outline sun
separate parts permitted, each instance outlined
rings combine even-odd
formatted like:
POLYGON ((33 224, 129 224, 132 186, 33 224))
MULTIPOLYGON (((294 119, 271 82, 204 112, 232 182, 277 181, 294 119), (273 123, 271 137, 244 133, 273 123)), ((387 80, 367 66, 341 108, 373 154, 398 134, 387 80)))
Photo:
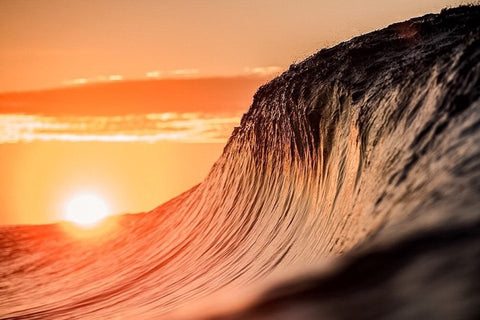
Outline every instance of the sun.
POLYGON ((93 227, 97 225, 110 214, 109 209, 105 201, 100 197, 94 194, 88 193, 84 193, 82 194, 78 194, 72 197, 67 203, 65 208, 64 219, 82 227, 93 227))

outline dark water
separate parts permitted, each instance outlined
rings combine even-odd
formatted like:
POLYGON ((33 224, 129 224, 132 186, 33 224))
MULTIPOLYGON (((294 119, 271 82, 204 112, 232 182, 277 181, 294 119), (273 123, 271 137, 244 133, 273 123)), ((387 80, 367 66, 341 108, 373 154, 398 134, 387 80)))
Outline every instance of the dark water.
POLYGON ((324 319, 417 318, 474 319, 480 309, 480 290, 478 272, 480 265, 480 7, 463 7, 401 23, 319 52, 259 89, 252 105, 203 183, 149 213, 125 217, 115 223, 111 232, 88 240, 71 238, 60 226, 12 227, 0 229, 0 315, 4 318, 29 319, 148 319, 162 317, 200 318, 213 313, 221 313, 220 319, 324 319), (242 295, 249 287, 264 293, 245 300, 242 295), (247 301, 241 311, 222 310, 239 301, 247 301), (268 291, 257 290, 265 281, 281 282, 268 291), (324 262, 339 257, 338 261, 321 271, 315 272, 324 262))

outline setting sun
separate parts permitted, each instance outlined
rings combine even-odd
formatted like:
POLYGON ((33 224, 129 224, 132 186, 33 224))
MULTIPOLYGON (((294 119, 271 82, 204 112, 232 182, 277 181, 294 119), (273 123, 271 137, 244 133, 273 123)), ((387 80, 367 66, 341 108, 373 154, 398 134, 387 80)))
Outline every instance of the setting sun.
POLYGON ((108 207, 105 201, 97 195, 85 193, 86 194, 78 194, 73 197, 68 201, 66 206, 65 211, 64 219, 68 221, 76 224, 83 227, 91 227, 96 225, 99 223, 110 214, 108 207))

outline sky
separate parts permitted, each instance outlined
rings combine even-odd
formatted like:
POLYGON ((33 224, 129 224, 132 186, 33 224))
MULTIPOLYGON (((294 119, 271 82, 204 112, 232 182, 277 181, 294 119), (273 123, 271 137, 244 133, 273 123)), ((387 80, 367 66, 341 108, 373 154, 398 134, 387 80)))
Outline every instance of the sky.
POLYGON ((104 200, 112 214, 148 211, 201 182, 220 155, 234 127, 239 125, 242 114, 247 111, 257 88, 295 63, 323 48, 393 23, 462 3, 450 0, 373 0, 353 1, 339 0, 257 1, 235 0, 186 1, 178 0, 0 0, 0 191, 0 224, 38 224, 55 222, 64 219, 66 203, 87 191, 104 200))
POLYGON ((265 0, 211 0, 207 1, 163 0, 0 0, 0 92, 29 90, 98 81, 116 81, 126 79, 141 79, 149 77, 174 77, 224 75, 235 75, 256 72, 276 71, 301 60, 320 49, 360 34, 380 28, 394 22, 431 12, 438 12, 442 7, 458 4, 463 1, 443 0, 365 0, 361 1, 343 0, 301 0, 297 1, 265 0))

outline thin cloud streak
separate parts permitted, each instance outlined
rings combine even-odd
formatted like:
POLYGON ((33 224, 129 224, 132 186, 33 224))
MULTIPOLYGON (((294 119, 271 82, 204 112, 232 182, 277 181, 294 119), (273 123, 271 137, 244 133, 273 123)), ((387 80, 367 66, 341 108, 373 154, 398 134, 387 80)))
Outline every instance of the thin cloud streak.
POLYGON ((68 80, 63 83, 66 85, 82 85, 87 83, 88 81, 88 79, 84 78, 78 78, 76 79, 68 80))
MULTIPOLYGON (((133 75, 125 76, 117 74, 109 75, 99 75, 95 77, 87 78, 79 78, 63 81, 62 84, 69 86, 74 86, 99 83, 141 79, 176 79, 191 78, 210 77, 215 75, 202 73, 200 69, 192 68, 182 68, 184 69, 160 70, 153 70, 145 72, 143 75, 137 76, 133 75)), ((245 67, 241 73, 237 74, 237 76, 249 76, 253 75, 258 76, 275 76, 280 74, 285 68, 280 66, 261 66, 257 67, 245 67)))
POLYGON ((280 74, 283 69, 282 67, 278 66, 266 66, 264 67, 256 67, 250 68, 252 67, 246 67, 244 70, 245 74, 249 74, 247 75, 253 74, 265 76, 268 75, 276 75, 280 74))
POLYGON ((54 117, 16 114, 0 115, 0 144, 25 142, 48 141, 87 142, 93 141, 104 142, 140 142, 153 143, 163 141, 198 143, 225 143, 233 129, 240 121, 240 115, 225 115, 194 113, 162 113, 156 114, 113 116, 92 116, 74 117, 70 116, 54 117))

